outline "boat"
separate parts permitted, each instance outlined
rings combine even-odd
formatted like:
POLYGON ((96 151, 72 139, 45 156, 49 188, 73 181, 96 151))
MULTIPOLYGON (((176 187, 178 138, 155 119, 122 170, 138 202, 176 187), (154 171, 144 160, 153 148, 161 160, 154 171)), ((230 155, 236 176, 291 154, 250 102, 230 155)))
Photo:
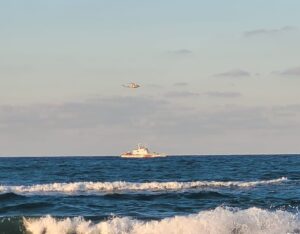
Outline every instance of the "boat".
POLYGON ((153 158, 162 157, 166 157, 166 154, 159 153, 155 152, 150 152, 148 148, 140 144, 138 144, 137 148, 132 150, 125 153, 122 153, 121 156, 123 158, 153 158))

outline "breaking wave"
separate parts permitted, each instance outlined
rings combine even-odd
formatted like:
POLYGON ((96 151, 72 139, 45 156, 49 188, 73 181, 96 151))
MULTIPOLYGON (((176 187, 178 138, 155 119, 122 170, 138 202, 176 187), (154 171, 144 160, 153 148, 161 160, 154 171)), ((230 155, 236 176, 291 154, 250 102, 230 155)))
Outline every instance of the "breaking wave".
POLYGON ((62 183, 41 184, 31 185, 10 186, 0 185, 0 193, 32 194, 66 193, 76 194, 77 193, 81 194, 84 193, 103 193, 126 192, 151 191, 175 191, 195 189, 209 187, 250 187, 262 185, 273 184, 284 182, 288 180, 286 177, 284 177, 277 179, 245 182, 239 181, 205 181, 183 182, 154 182, 136 183, 119 181, 113 182, 84 182, 62 183))
POLYGON ((58 219, 48 216, 36 219, 23 219, 25 229, 33 234, 38 234, 42 233, 47 234, 65 234, 69 233, 80 234, 122 234, 186 234, 184 233, 193 234, 278 234, 288 233, 293 234, 300 233, 300 220, 299 213, 295 214, 285 211, 269 211, 253 207, 245 210, 241 210, 219 207, 210 211, 203 211, 195 215, 181 216, 177 216, 170 218, 166 218, 159 221, 143 221, 132 219, 128 217, 119 218, 119 217, 97 223, 94 223, 81 217, 58 219))

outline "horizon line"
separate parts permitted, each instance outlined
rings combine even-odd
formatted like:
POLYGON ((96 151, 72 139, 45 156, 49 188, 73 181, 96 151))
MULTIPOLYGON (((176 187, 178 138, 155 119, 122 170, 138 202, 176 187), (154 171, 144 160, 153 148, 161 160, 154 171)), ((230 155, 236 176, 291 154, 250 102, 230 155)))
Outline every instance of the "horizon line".
MULTIPOLYGON (((208 157, 215 156, 300 156, 300 153, 244 153, 242 154, 171 154, 166 156, 169 157, 184 157, 182 156, 189 157, 205 157, 210 156, 208 157)), ((115 157, 122 158, 118 155, 10 155, 4 156, 6 155, 0 155, 0 158, 54 158, 83 157, 115 157)))

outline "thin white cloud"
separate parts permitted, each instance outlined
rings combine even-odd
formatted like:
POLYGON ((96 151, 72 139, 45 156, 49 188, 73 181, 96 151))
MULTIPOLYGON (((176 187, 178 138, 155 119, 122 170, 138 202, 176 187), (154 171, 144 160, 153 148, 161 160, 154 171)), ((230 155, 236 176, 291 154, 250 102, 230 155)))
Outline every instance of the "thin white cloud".
POLYGON ((173 86, 178 87, 188 86, 188 83, 186 82, 176 82, 178 83, 174 83, 173 86))
MULTIPOLYGON (((38 128, 44 130, 77 128, 93 128, 97 126, 102 126, 109 129, 112 126, 121 126, 130 129, 135 127, 143 122, 154 122, 153 126, 158 126, 162 128, 166 127, 173 123, 175 124, 184 123, 184 125, 199 126, 210 126, 221 130, 228 127, 229 122, 232 128, 245 129, 252 126, 264 128, 271 127, 275 127, 276 117, 273 113, 286 112, 296 114, 300 114, 300 104, 286 105, 279 105, 271 107, 258 106, 246 107, 233 105, 225 106, 221 106, 213 109, 203 110, 199 109, 196 104, 193 108, 187 108, 184 106, 173 103, 164 99, 155 99, 152 97, 118 97, 112 97, 102 98, 80 102, 66 103, 59 105, 50 104, 22 106, 0 106, 0 130, 21 131, 25 129, 34 129, 38 128)), ((199 93, 183 92, 177 95, 191 97, 200 95, 199 93)), ((224 91, 223 96, 227 95, 224 91)), ((145 124, 143 127, 148 128, 145 124)))
POLYGON ((277 74, 278 74, 282 76, 296 76, 300 77, 300 65, 299 67, 295 67, 286 69, 282 71, 276 72, 274 73, 277 74))
POLYGON ((216 77, 229 77, 236 78, 249 77, 252 75, 249 72, 241 69, 234 69, 236 70, 231 70, 226 72, 220 73, 213 75, 216 77))
POLYGON ((4 106, 0 107, 0 129, 4 130, 14 128, 45 128, 49 129, 58 128, 84 128, 95 127, 101 125, 131 125, 138 122, 143 116, 150 116, 160 109, 164 109, 167 102, 163 100, 159 100, 145 97, 111 97, 107 98, 102 98, 80 102, 65 103, 61 105, 48 105, 12 106, 4 106))
POLYGON ((163 86, 158 84, 147 84, 146 86, 150 88, 159 89, 159 88, 163 88, 163 86))
POLYGON ((189 55, 193 53, 191 50, 187 49, 180 49, 176 50, 169 50, 167 53, 171 55, 180 56, 184 56, 189 55))
POLYGON ((204 93, 206 96, 220 98, 237 98, 242 96, 241 93, 237 92, 224 92, 214 91, 210 91, 212 92, 208 92, 204 93))
POLYGON ((244 32, 244 36, 247 37, 261 36, 268 35, 275 35, 292 31, 296 30, 296 28, 291 26, 286 26, 281 28, 275 29, 260 29, 252 30, 244 32))
POLYGON ((294 117, 298 115, 300 115, 300 104, 293 104, 295 105, 290 105, 276 106, 272 108, 273 114, 277 116, 281 116, 294 117))
POLYGON ((200 96, 200 93, 187 91, 169 91, 171 92, 167 92, 165 95, 165 97, 178 98, 184 98, 195 97, 200 96))
MULTIPOLYGON (((201 107, 195 102, 176 103, 175 99, 163 99, 143 96, 131 97, 118 96, 101 98, 79 102, 65 103, 58 105, 51 104, 20 106, 0 106, 0 146, 3 153, 14 155, 32 154, 36 155, 47 154, 70 154, 74 153, 83 155, 107 152, 114 153, 122 152, 128 146, 144 140, 148 143, 154 143, 164 149, 178 144, 182 147, 181 151, 191 150, 197 153, 199 142, 187 146, 181 142, 193 141, 200 138, 217 137, 222 141, 228 139, 228 134, 232 134, 240 139, 244 139, 249 133, 253 134, 253 141, 259 145, 262 132, 268 135, 279 133, 298 136, 300 123, 300 105, 273 106, 273 108, 266 106, 217 106, 206 108, 201 107)), ((198 93, 187 92, 179 95, 190 97, 202 95, 198 93)), ((226 149, 226 145, 220 143, 216 146, 226 149)), ((208 146, 207 150, 215 151, 213 147, 208 146)), ((253 148, 247 148, 244 152, 253 148)))

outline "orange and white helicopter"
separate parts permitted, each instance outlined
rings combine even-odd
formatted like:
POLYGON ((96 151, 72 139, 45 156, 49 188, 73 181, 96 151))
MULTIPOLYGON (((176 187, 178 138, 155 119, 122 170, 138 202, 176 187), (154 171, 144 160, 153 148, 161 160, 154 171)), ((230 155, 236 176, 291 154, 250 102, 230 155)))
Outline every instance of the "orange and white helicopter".
POLYGON ((132 82, 133 83, 129 83, 125 85, 123 84, 122 86, 126 88, 130 88, 135 89, 140 87, 141 86, 137 84, 132 82))

